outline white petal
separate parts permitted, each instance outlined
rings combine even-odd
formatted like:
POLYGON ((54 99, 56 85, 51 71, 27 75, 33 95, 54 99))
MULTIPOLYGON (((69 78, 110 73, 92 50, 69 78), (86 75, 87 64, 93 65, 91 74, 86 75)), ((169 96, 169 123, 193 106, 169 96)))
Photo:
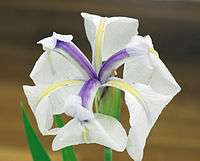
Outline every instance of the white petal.
POLYGON ((148 44, 150 48, 153 48, 153 43, 151 37, 148 35, 144 37, 146 43, 148 44))
POLYGON ((128 60, 124 65, 123 77, 126 82, 131 83, 139 82, 140 83, 148 84, 154 70, 154 69, 151 63, 149 58, 146 56, 140 56, 138 57, 130 57, 128 60))
POLYGON ((44 84, 50 84, 55 82, 62 81, 68 79, 84 79, 88 78, 88 76, 80 70, 80 68, 74 64, 72 63, 74 62, 69 60, 71 59, 67 59, 57 52, 52 50, 53 51, 44 52, 37 61, 30 75, 35 84, 39 85, 44 84))
POLYGON ((53 114, 52 107, 51 105, 48 97, 47 97, 41 101, 38 105, 34 114, 35 114, 35 115, 39 129, 42 134, 45 135, 48 133, 51 128, 53 124, 53 114))
POLYGON ((43 50, 47 50, 54 49, 56 45, 57 41, 57 40, 52 37, 49 37, 45 38, 37 42, 37 44, 42 44, 43 50))
MULTIPOLYGON (((105 26, 104 37, 103 39, 101 52, 103 61, 105 60, 113 54, 122 49, 125 48, 126 44, 130 41, 132 36, 137 35, 138 24, 138 20, 133 18, 123 17, 112 17, 107 19, 105 26)), ((99 24, 102 17, 96 15, 85 13, 81 14, 84 19, 86 33, 91 45, 93 52, 93 54, 95 53, 95 49, 96 33, 99 24)), ((93 55, 94 60, 95 55, 93 55)))
POLYGON ((118 120, 113 117, 101 114, 95 114, 95 118, 97 121, 97 123, 91 124, 90 124, 86 127, 90 129, 94 129, 95 130, 91 130, 91 141, 95 143, 103 145, 107 147, 109 147, 114 150, 122 152, 125 148, 127 143, 127 136, 125 131, 121 124, 118 120))
POLYGON ((76 119, 74 119, 69 122, 60 130, 58 134, 55 138, 52 145, 54 151, 55 150, 59 150, 67 146, 74 145, 82 144, 83 143, 95 143, 100 144, 118 151, 123 151, 125 148, 127 142, 127 138, 126 133, 121 124, 114 118, 101 114, 95 114, 95 118, 92 120, 88 122, 80 122, 76 119), (84 129, 85 131, 85 127, 87 130, 87 135, 85 139, 84 140, 83 133, 84 129))
POLYGON ((136 59, 130 58, 130 60, 129 61, 125 63, 124 72, 124 78, 127 82, 132 83, 143 83, 149 85, 155 90, 160 93, 168 95, 173 95, 173 96, 179 92, 180 91, 180 87, 179 86, 173 77, 164 64, 160 59, 155 53, 152 53, 153 47, 152 41, 150 37, 150 36, 143 37, 141 36, 135 36, 132 40, 128 47, 128 51, 131 52, 138 54, 139 55, 143 55, 140 53, 145 53, 149 55, 148 57, 139 57, 136 59))
POLYGON ((41 92, 44 88, 44 87, 29 86, 25 85, 24 84, 23 89, 27 99, 28 103, 30 106, 33 112, 35 112, 37 104, 37 98, 41 92))
POLYGON ((57 41, 58 40, 66 42, 70 42, 73 38, 73 36, 71 35, 62 35, 55 32, 52 33, 54 34, 50 37, 45 38, 37 42, 37 44, 42 44, 44 50, 51 50, 55 48, 57 41))
POLYGON ((69 85, 63 88, 59 89, 56 91, 52 93, 48 96, 50 99, 50 101, 53 107, 53 113, 56 114, 60 114, 64 112, 65 112, 65 108, 66 98, 70 95, 77 95, 80 90, 82 86, 82 84, 78 84, 80 85, 69 85))
POLYGON ((142 36, 140 36, 136 35, 138 36, 133 36, 130 42, 127 44, 126 49, 126 50, 129 54, 130 55, 141 56, 148 55, 149 53, 149 45, 146 41, 142 36))
POLYGON ((147 86, 143 84, 135 84, 134 86, 139 92, 146 103, 151 116, 151 122, 149 121, 142 105, 138 102, 136 98, 131 95, 127 92, 125 93, 125 97, 126 103, 128 107, 130 115, 130 122, 131 128, 129 133, 128 140, 127 150, 130 156, 136 161, 141 161, 143 154, 143 150, 145 145, 146 139, 150 131, 160 114, 164 107, 170 102, 173 97, 169 95, 162 95, 153 90, 150 86, 147 86))
MULTIPOLYGON (((98 27, 99 23, 101 19, 101 17, 100 16, 86 13, 81 13, 81 15, 84 19, 84 23, 86 34, 91 46, 93 53, 95 52, 95 39, 96 31, 98 27)), ((93 58, 94 60, 94 56, 93 54, 93 58)))
MULTIPOLYGON (((54 114, 59 114, 63 112, 64 110, 64 106, 66 98, 70 95, 75 94, 73 95, 78 94, 79 91, 82 86, 82 84, 76 84, 78 85, 72 84, 74 85, 68 85, 60 89, 55 90, 57 91, 52 91, 51 93, 46 96, 44 96, 44 98, 47 97, 51 98, 49 100, 51 104, 53 106, 53 110, 52 108, 54 114)), ((28 101, 28 103, 30 106, 33 112, 35 112, 35 110, 40 100, 39 96, 40 96, 43 91, 47 89, 48 86, 44 85, 40 86, 30 86, 24 85, 23 88, 24 91, 28 101)))
POLYGON ((149 50, 149 46, 145 40, 142 36, 134 36, 129 43, 126 48, 127 48, 126 51, 131 55, 124 65, 124 70, 123 77, 126 82, 133 83, 139 82, 140 83, 148 84, 151 77, 154 69, 150 58, 149 50))
POLYGON ((156 56, 157 55, 151 54, 151 60, 154 66, 154 72, 152 74, 151 81, 150 79, 149 85, 156 91, 162 94, 171 95, 173 96, 177 94, 181 89, 177 82, 175 80, 172 75, 164 64, 161 60, 161 59, 156 56))
POLYGON ((55 32, 53 32, 53 36, 52 34, 53 38, 56 38, 54 39, 59 40, 64 42, 68 42, 72 41, 73 37, 72 35, 65 35, 59 34, 55 32))
POLYGON ((109 19, 105 29, 104 38, 102 49, 102 59, 105 60, 115 53, 124 48, 131 39, 132 37, 133 36, 138 34, 137 30, 138 28, 138 20, 132 18, 122 17, 114 17, 109 19))
POLYGON ((84 127, 80 124, 82 123, 77 120, 78 119, 72 119, 62 128, 58 131, 58 133, 54 139, 52 144, 52 148, 55 152, 56 151, 68 146, 81 144, 83 143, 82 136, 82 132, 84 127))
POLYGON ((79 91, 82 86, 81 84, 78 85, 69 85, 55 91, 44 97, 40 100, 38 96, 42 93, 41 92, 47 88, 47 86, 23 86, 25 94, 27 98, 29 104, 33 112, 36 117, 37 122, 40 130, 42 134, 46 135, 55 134, 57 130, 55 129, 51 129, 52 125, 53 117, 53 115, 58 114, 64 113, 65 111, 65 106, 64 108, 65 100, 69 94, 78 94, 79 91))

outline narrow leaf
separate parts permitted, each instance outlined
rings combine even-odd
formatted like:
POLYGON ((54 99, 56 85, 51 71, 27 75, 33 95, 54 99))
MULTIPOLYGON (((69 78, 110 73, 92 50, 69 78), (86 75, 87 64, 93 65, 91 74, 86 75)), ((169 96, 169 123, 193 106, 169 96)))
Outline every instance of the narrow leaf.
MULTIPOLYGON (((73 146, 69 146, 62 149, 62 155, 63 161, 77 161, 75 153, 73 146)), ((61 116, 59 115, 55 115, 54 117, 56 126, 59 127, 63 127, 64 125, 64 123, 61 116)))
POLYGON ((20 106, 21 112, 23 124, 24 124, 24 128, 26 135, 29 147, 30 150, 32 155, 33 161, 50 161, 50 158, 47 153, 40 141, 35 132, 31 126, 30 122, 25 111, 25 106, 21 101, 20 106))

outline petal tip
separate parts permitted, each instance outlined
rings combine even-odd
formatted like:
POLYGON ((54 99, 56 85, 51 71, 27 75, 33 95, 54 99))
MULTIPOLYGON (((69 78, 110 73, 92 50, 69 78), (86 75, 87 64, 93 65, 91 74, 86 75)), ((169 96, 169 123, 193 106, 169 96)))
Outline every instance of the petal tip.
POLYGON ((68 42, 72 40, 73 38, 73 36, 71 35, 65 35, 54 32, 53 31, 52 37, 56 40, 60 40, 66 42, 68 42))
POLYGON ((82 11, 80 15, 84 18, 89 14, 85 12, 83 12, 82 11))

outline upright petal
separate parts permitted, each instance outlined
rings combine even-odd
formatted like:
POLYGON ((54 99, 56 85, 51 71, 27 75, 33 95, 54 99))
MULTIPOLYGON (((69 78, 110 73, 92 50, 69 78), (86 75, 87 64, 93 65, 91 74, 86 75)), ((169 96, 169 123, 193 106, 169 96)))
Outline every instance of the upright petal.
POLYGON ((102 61, 98 59, 101 59, 104 61, 113 54, 122 49, 125 48, 126 44, 130 41, 132 36, 137 35, 138 24, 138 20, 132 18, 124 17, 116 17, 106 18, 91 14, 85 13, 81 13, 81 14, 84 19, 85 28, 88 39, 90 42, 93 53, 93 64, 98 67, 100 62, 102 61))
POLYGON ((76 119, 74 119, 67 123, 58 133, 58 134, 53 141, 52 148, 53 146, 53 150, 59 150, 67 146, 80 144, 85 143, 89 144, 90 143, 94 143, 106 146, 111 148, 117 151, 122 151, 126 148, 127 138, 126 133, 119 121, 116 119, 112 117, 106 115, 100 114, 95 114, 95 118, 93 120, 86 122, 80 122, 76 119))

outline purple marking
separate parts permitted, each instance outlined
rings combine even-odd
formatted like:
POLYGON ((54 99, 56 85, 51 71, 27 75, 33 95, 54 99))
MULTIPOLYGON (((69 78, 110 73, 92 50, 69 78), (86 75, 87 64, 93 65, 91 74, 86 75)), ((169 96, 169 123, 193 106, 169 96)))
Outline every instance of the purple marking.
POLYGON ((113 67, 114 69, 115 63, 116 63, 121 61, 128 57, 129 55, 126 50, 127 49, 122 49, 124 50, 121 50, 113 55, 105 61, 101 67, 98 75, 98 79, 101 81, 103 78, 104 74, 108 71, 112 72, 113 69, 114 71, 113 67))
POLYGON ((86 71, 90 78, 97 78, 97 75, 91 64, 87 60, 84 56, 83 54, 78 47, 74 44, 69 42, 65 42, 58 40, 57 39, 56 48, 59 48, 63 50, 69 54, 82 68, 86 71))
POLYGON ((85 82, 79 93, 79 95, 82 99, 82 106, 86 108, 88 108, 88 104, 91 98, 89 97, 91 97, 91 93, 92 91, 97 85, 97 84, 101 83, 96 79, 89 79, 89 80, 85 82))

